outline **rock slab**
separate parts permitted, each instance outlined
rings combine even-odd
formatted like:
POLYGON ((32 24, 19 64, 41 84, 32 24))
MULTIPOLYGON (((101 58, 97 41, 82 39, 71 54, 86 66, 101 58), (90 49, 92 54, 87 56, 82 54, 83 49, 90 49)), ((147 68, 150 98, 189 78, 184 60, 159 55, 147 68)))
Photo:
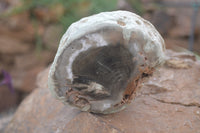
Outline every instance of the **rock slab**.
POLYGON ((53 98, 48 89, 47 84, 48 69, 41 73, 38 77, 38 88, 33 91, 22 103, 15 114, 12 121, 10 122, 5 131, 7 133, 61 133, 131 133, 135 132, 140 133, 167 133, 171 132, 180 133, 189 133, 200 132, 200 62, 195 60, 192 56, 182 53, 175 53, 171 51, 168 51, 169 57, 168 61, 164 65, 157 69, 151 77, 141 84, 141 88, 133 102, 124 110, 114 114, 104 115, 94 114, 86 112, 82 112, 68 105, 65 105, 59 101, 53 98), (189 66, 187 67, 181 67, 183 66, 189 66))

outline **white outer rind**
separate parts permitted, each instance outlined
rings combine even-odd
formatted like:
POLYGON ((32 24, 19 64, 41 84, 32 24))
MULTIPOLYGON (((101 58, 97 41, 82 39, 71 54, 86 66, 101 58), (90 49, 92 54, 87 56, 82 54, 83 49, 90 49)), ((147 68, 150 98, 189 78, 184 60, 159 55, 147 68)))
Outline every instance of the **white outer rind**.
POLYGON ((163 38, 160 35, 151 23, 145 20, 139 16, 133 13, 126 11, 115 11, 111 12, 105 12, 95 15, 83 18, 80 20, 76 22, 71 25, 63 36, 60 42, 58 50, 53 63, 51 66, 48 79, 48 86, 51 91, 57 98, 64 101, 64 97, 58 97, 55 91, 56 85, 54 78, 55 69, 58 64, 57 63, 60 56, 64 52, 64 48, 68 46, 70 43, 79 38, 89 33, 94 32, 103 28, 104 27, 112 26, 113 27, 119 27, 123 29, 123 34, 124 40, 129 40, 132 32, 138 32, 136 31, 142 32, 145 40, 148 40, 144 47, 144 52, 148 52, 150 51, 156 46, 158 50, 156 55, 160 58, 156 61, 154 62, 157 64, 153 64, 154 66, 164 60, 165 57, 164 52, 165 47, 163 38), (125 25, 117 23, 122 21, 125 25), (152 32, 152 35, 148 34, 152 32))

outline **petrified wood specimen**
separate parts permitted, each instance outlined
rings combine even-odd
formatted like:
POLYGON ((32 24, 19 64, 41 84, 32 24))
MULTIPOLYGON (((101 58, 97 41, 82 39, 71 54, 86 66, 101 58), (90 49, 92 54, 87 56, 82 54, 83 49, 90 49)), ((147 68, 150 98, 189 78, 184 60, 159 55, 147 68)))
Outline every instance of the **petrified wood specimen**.
POLYGON ((55 96, 63 102, 77 107, 84 111, 107 114, 108 113, 113 113, 123 109, 130 100, 134 98, 139 82, 146 76, 152 73, 155 67, 164 61, 165 57, 164 52, 165 48, 163 39, 153 26, 149 22, 134 14, 126 11, 115 11, 113 12, 106 12, 84 18, 79 21, 72 24, 68 29, 61 39, 60 44, 49 74, 49 87, 55 96))

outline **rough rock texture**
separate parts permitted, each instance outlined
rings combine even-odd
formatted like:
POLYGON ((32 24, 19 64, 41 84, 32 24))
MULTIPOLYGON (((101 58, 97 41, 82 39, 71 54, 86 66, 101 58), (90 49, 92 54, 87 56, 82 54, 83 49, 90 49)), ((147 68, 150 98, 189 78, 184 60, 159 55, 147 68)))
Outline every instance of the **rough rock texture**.
POLYGON ((67 105, 63 105, 62 103, 54 99, 47 88, 47 80, 48 70, 46 70, 39 75, 38 82, 38 88, 28 97, 24 100, 14 116, 13 120, 7 125, 6 133, 13 133, 11 132, 20 133, 53 133, 51 132, 60 133, 130 133, 134 132, 143 133, 167 133, 171 132, 180 133, 189 133, 200 132, 200 66, 200 62, 195 60, 192 55, 190 55, 183 53, 175 53, 171 51, 166 51, 170 56, 167 62, 162 67, 158 68, 151 78, 146 80, 145 82, 141 84, 141 89, 138 93, 134 101, 124 110, 118 113, 107 115, 101 115, 85 112, 81 112, 78 110, 67 105), (183 64, 189 67, 182 67, 183 64))
POLYGON ((12 93, 9 88, 5 85, 6 86, 1 86, 0 89, 0 112, 5 111, 11 107, 16 106, 18 103, 19 98, 20 98, 16 93, 12 93))
POLYGON ((4 133, 4 131, 9 122, 12 120, 14 113, 16 109, 17 108, 12 108, 6 111, 7 112, 0 113, 0 133, 4 133))

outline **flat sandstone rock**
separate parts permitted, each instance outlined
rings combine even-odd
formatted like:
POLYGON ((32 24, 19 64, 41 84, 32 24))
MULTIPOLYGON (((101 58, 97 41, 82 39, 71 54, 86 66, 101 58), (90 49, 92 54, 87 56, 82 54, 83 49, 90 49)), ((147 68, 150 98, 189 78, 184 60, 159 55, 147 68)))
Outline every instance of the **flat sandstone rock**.
POLYGON ((62 103, 53 98, 47 86, 47 82, 48 70, 46 70, 38 76, 38 88, 29 96, 24 100, 18 109, 13 119, 6 128, 6 133, 84 133, 131 133, 135 132, 140 133, 168 133, 172 132, 179 133, 196 133, 200 132, 200 62, 193 59, 191 59, 191 55, 181 54, 168 51, 166 52, 171 56, 166 63, 155 71, 152 77, 151 77, 141 84, 141 88, 133 102, 124 110, 115 114, 103 115, 94 114, 86 112, 82 112, 72 107, 62 103), (183 66, 189 66, 187 67, 181 67, 183 66))

